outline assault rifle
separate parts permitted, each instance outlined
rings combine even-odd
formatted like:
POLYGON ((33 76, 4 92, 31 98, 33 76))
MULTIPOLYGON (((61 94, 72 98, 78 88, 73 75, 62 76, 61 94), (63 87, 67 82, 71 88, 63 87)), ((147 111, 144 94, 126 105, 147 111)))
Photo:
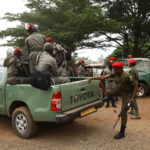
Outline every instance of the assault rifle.
POLYGON ((129 102, 130 98, 124 105, 121 111, 118 116, 118 118, 113 127, 114 130, 120 118, 124 112, 128 110, 131 106, 131 102, 129 102))

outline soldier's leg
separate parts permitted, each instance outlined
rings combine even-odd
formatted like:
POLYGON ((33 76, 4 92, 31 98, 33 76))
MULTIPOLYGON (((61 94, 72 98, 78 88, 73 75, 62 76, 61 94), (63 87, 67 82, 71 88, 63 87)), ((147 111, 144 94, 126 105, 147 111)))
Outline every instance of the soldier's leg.
MULTIPOLYGON (((120 132, 113 137, 116 139, 121 139, 121 138, 125 137, 125 130, 127 122, 127 111, 129 110, 124 110, 121 116, 121 125, 120 132)), ((126 92, 126 94, 122 94, 122 111, 126 103, 130 98, 131 97, 131 93, 127 94, 126 92)))
POLYGON ((110 97, 110 98, 112 105, 112 107, 116 108, 117 107, 115 103, 115 97, 114 96, 110 97))
POLYGON ((13 85, 17 84, 21 84, 20 78, 16 77, 8 77, 7 82, 8 84, 13 85))
POLYGON ((106 105, 105 107, 108 108, 109 106, 109 100, 107 100, 106 105))
POLYGON ((134 110, 132 106, 131 105, 131 109, 128 113, 128 114, 133 115, 134 115, 134 110))
POLYGON ((7 79, 7 83, 11 85, 20 84, 26 84, 30 83, 30 78, 20 77, 10 77, 7 79))
POLYGON ((141 118, 139 112, 138 105, 136 99, 135 99, 132 105, 133 109, 135 112, 133 115, 132 117, 131 115, 131 119, 140 119, 141 118))

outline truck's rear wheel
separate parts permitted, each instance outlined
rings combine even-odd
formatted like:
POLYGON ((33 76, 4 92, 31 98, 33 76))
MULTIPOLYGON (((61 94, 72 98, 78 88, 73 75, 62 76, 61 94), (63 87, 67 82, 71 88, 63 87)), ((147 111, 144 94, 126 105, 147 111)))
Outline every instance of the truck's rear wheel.
POLYGON ((29 138, 34 135, 37 129, 37 123, 33 120, 29 111, 27 108, 28 107, 18 107, 20 108, 16 108, 13 113, 12 118, 12 124, 14 129, 17 134, 18 135, 23 138, 27 138, 25 139, 29 138))

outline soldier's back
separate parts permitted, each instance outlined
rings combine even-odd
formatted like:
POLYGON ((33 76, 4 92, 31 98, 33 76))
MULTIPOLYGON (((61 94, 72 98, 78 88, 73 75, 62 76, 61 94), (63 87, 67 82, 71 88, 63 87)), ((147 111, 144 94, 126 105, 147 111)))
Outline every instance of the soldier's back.
POLYGON ((56 61, 51 55, 46 52, 42 52, 42 54, 41 54, 37 63, 36 68, 37 70, 45 73, 51 73, 52 70, 54 72, 57 71, 57 65, 56 61))
POLYGON ((30 36, 26 38, 25 42, 30 52, 37 51, 42 51, 44 47, 45 37, 44 35, 36 33, 31 34, 30 36))

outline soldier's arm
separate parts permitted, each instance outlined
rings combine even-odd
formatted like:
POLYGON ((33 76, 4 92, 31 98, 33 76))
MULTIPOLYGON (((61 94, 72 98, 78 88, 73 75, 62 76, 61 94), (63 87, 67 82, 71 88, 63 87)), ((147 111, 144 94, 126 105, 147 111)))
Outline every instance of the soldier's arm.
POLYGON ((136 97, 138 89, 138 81, 135 76, 135 73, 131 70, 129 73, 129 78, 132 83, 132 85, 134 88, 131 99, 133 99, 133 101, 136 97))
POLYGON ((138 82, 136 80, 133 84, 134 89, 132 95, 131 99, 134 100, 135 100, 136 96, 137 96, 138 86, 138 82))
POLYGON ((110 75, 102 75, 102 76, 90 78, 87 78, 88 81, 95 80, 102 80, 107 79, 111 77, 110 75))
POLYGON ((17 68, 18 68, 21 73, 23 70, 23 68, 20 60, 18 58, 15 63, 17 68))
POLYGON ((26 49, 28 50, 28 54, 30 54, 30 47, 28 41, 28 39, 26 39, 25 42, 26 49))

